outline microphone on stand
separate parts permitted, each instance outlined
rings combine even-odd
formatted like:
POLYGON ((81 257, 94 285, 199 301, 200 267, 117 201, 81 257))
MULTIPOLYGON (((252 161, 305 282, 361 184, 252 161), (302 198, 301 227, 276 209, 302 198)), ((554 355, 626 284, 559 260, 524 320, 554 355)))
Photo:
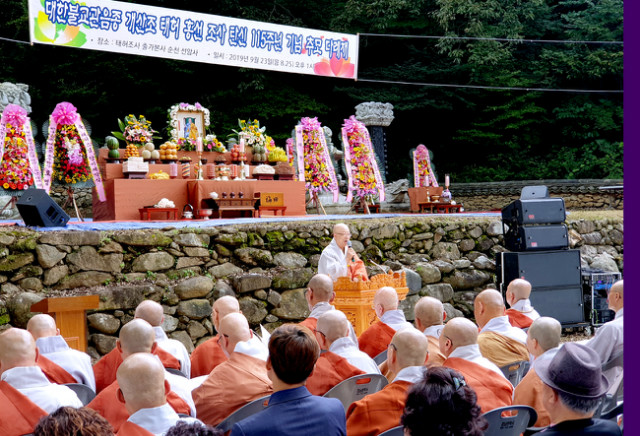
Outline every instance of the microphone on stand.
MULTIPOLYGON (((352 246, 352 242, 350 240, 347 243, 347 245, 350 249, 352 246)), ((353 264, 355 261, 355 256, 352 256, 351 261, 353 264)))

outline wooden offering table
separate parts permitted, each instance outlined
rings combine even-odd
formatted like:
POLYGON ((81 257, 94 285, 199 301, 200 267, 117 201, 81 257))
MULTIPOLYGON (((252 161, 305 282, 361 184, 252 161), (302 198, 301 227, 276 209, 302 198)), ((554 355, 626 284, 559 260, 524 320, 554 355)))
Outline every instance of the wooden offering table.
POLYGON ((64 338, 70 347, 85 352, 87 351, 87 333, 86 316, 85 311, 88 309, 94 309, 99 307, 99 295, 87 296, 48 298, 32 305, 30 309, 33 312, 40 312, 49 314, 56 320, 56 324, 64 338))
POLYGON ((140 220, 151 220, 151 214, 155 212, 156 213, 166 213, 166 219, 169 220, 171 219, 176 220, 178 219, 178 208, 164 208, 146 207, 139 209, 140 216, 140 220))
POLYGON ((373 308, 373 300, 376 293, 381 287, 388 286, 395 288, 398 294, 399 300, 403 300, 408 293, 408 289, 406 285, 406 277, 404 272, 395 272, 388 274, 381 274, 374 276, 369 281, 353 281, 347 277, 339 277, 334 284, 334 288, 336 295, 334 302, 336 309, 343 311, 353 326, 357 336, 361 334, 371 325, 377 320, 375 312, 373 308))

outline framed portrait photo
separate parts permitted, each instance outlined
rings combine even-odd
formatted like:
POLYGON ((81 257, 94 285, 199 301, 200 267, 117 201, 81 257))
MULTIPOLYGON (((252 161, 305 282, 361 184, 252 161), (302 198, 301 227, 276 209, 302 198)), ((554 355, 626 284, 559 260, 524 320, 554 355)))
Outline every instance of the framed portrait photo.
POLYGON ((198 103, 192 105, 185 103, 181 103, 171 107, 169 111, 170 119, 170 127, 171 139, 174 141, 186 140, 194 145, 198 137, 205 139, 206 131, 210 124, 209 115, 209 110, 205 108, 198 103))

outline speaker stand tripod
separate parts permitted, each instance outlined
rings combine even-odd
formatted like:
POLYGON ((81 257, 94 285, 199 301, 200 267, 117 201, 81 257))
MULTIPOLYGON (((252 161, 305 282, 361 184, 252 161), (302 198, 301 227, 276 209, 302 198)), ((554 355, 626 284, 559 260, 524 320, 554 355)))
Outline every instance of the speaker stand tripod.
POLYGON ((75 199, 74 190, 72 187, 67 187, 67 197, 62 207, 62 210, 66 208, 70 201, 73 205, 77 218, 82 222, 84 222, 84 220, 80 213, 75 199))
POLYGON ((367 202, 365 197, 356 197, 356 198, 353 202, 347 214, 351 213, 351 211, 353 211, 357 213, 359 209, 362 209, 363 213, 367 214, 371 213, 367 202))
POLYGON ((327 214, 322 204, 319 199, 316 191, 314 191, 311 196, 311 197, 307 203, 306 202, 305 208, 313 201, 316 207, 316 209, 319 216, 320 213, 320 209, 322 209, 322 213, 325 215, 327 214))

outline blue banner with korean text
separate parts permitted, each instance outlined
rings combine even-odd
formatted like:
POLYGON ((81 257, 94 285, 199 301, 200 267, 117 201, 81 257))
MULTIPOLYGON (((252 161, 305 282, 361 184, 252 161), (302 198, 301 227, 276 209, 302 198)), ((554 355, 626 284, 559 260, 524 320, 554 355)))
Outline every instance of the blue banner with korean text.
POLYGON ((253 21, 108 0, 84 0, 80 3, 72 0, 29 0, 30 37, 32 42, 130 54, 303 74, 357 79, 358 36, 354 35, 253 21))

